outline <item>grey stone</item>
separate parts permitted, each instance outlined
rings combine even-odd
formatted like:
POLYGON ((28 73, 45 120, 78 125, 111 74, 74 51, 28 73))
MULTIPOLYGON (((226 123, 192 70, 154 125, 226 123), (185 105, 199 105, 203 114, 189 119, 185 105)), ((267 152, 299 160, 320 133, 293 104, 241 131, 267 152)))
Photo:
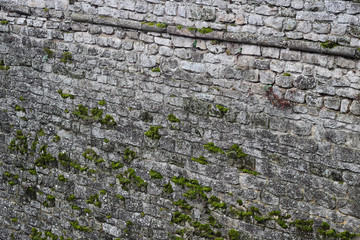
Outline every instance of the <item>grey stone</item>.
POLYGON ((293 83, 294 87, 295 87, 302 90, 311 89, 315 87, 316 86, 316 82, 315 78, 311 77, 307 77, 302 75, 300 75, 294 79, 293 83))
POLYGON ((339 98, 329 97, 325 97, 324 99, 324 103, 325 107, 330 108, 328 109, 339 110, 340 108, 341 100, 339 98))

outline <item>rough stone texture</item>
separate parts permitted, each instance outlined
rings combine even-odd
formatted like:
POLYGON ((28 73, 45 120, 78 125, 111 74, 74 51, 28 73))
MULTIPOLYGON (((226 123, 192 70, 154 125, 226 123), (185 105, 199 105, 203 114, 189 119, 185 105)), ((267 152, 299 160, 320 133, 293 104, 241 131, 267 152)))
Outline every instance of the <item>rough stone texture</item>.
POLYGON ((238 230, 241 239, 323 239, 317 231, 322 222, 327 222, 338 232, 347 231, 359 233, 360 217, 359 199, 360 145, 359 62, 356 58, 359 4, 348 1, 327 1, 323 2, 279 0, 257 1, 136 1, 94 0, 74 1, 13 0, 1 2, 1 18, 8 21, 0 25, 0 204, 0 239, 31 239, 32 229, 74 239, 170 239, 184 231, 183 239, 215 239, 215 232, 226 240, 230 229, 238 230), (264 223, 258 219, 275 210, 291 215, 283 229, 272 217, 264 223), (304 232, 289 222, 314 219, 313 231, 304 232), (171 223, 176 211, 189 215, 192 221, 171 223), (342 46, 324 50, 319 44, 329 40, 337 42, 342 46), (211 141, 225 152, 214 153, 203 148, 211 141), (175 176, 193 180, 180 186, 170 180, 175 176), (179 199, 185 199, 193 208, 188 210, 174 204, 179 199), (238 144, 247 155, 239 158, 232 144, 238 144), (209 27, 215 31, 204 35, 188 27, 199 29, 209 27), (227 205, 220 208, 208 199, 214 196, 227 205), (149 174, 152 169, 161 174, 163 179, 154 179, 149 174), (169 182, 175 192, 166 193, 163 189, 169 182), (201 156, 206 157, 207 165, 193 160, 201 156), (158 134, 144 133, 158 125, 158 134), (240 212, 250 211, 252 216, 239 216, 240 212), (340 23, 345 32, 334 31, 340 23), (205 224, 201 229, 196 221, 205 224), (212 188, 204 191, 205 186, 212 188))

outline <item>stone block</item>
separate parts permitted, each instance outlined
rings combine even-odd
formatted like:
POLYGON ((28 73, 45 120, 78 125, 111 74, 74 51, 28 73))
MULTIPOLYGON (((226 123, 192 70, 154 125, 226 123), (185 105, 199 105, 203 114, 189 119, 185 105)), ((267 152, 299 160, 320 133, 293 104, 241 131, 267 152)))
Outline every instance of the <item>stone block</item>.
POLYGON ((332 97, 324 97, 324 103, 325 107, 330 108, 328 109, 339 110, 340 108, 341 101, 340 98, 332 97))
POLYGON ((253 55, 260 56, 261 54, 261 48, 259 46, 253 45, 242 45, 242 49, 241 53, 247 55, 253 55))

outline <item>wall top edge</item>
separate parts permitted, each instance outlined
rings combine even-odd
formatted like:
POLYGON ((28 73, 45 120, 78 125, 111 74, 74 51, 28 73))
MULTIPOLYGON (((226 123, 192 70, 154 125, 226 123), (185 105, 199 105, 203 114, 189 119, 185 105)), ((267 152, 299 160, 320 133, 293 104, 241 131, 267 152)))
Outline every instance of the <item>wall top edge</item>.
MULTIPOLYGON (((340 56, 348 58, 360 59, 360 53, 359 48, 339 45, 332 48, 324 48, 321 44, 323 42, 318 42, 306 40, 296 40, 283 37, 268 36, 255 33, 240 32, 212 31, 208 33, 204 34, 197 31, 190 31, 187 26, 180 27, 175 25, 157 26, 157 24, 150 24, 146 22, 134 20, 117 18, 106 16, 85 14, 72 12, 65 18, 69 18, 69 21, 101 25, 130 29, 141 31, 152 32, 167 33, 171 35, 210 40, 223 41, 262 46, 280 48, 320 54, 340 56)), ((4 2, 0 3, 0 7, 5 11, 22 15, 29 16, 35 14, 34 7, 22 6, 14 4, 9 5, 4 2)))

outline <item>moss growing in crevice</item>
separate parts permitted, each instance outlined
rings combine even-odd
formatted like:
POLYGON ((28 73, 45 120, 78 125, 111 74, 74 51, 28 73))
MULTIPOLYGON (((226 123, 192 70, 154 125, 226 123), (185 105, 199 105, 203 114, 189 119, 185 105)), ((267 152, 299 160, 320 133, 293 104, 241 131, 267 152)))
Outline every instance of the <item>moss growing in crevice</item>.
POLYGON ((126 148, 124 152, 124 158, 123 156, 124 161, 129 163, 130 162, 134 159, 136 158, 136 153, 132 150, 130 148, 126 148))
POLYGON ((182 195, 190 199, 196 199, 199 197, 200 197, 207 200, 208 199, 206 194, 204 193, 207 192, 211 192, 212 190, 212 188, 208 187, 203 187, 199 184, 197 180, 193 179, 187 179, 183 177, 174 177, 170 180, 173 182, 178 185, 181 185, 183 189, 184 188, 186 187, 190 189, 185 193, 182 195))
POLYGON ((168 194, 170 194, 174 192, 172 186, 170 182, 166 184, 163 186, 163 191, 168 194))
POLYGON ((331 41, 326 41, 328 42, 321 43, 321 47, 328 49, 331 49, 337 46, 340 46, 336 43, 331 41))
POLYGON ((204 145, 203 144, 204 148, 213 153, 218 153, 225 154, 225 153, 220 147, 216 146, 213 142, 210 142, 208 143, 204 145))
POLYGON ((122 173, 121 173, 116 176, 118 179, 124 190, 129 191, 129 189, 131 186, 135 186, 136 188, 140 190, 148 188, 147 187, 148 183, 146 182, 140 177, 135 174, 135 170, 131 168, 128 168, 127 170, 122 173))
POLYGON ((62 89, 60 89, 57 91, 63 99, 68 99, 66 98, 74 99, 75 97, 75 96, 71 94, 67 94, 63 93, 62 89))
POLYGON ((105 160, 98 155, 97 154, 94 149, 89 148, 91 149, 87 149, 82 155, 84 158, 90 161, 95 162, 95 164, 99 164, 103 162, 105 162, 105 160))
POLYGON ((51 155, 53 154, 48 153, 47 150, 48 145, 43 145, 40 149, 39 151, 40 157, 35 160, 35 165, 41 167, 45 168, 46 167, 50 165, 51 163, 55 163, 56 162, 56 158, 51 155))
POLYGON ((168 121, 173 122, 180 122, 180 120, 173 114, 169 114, 167 118, 168 121))
POLYGON ((44 49, 45 55, 46 53, 47 58, 52 58, 54 54, 54 53, 50 48, 46 47, 44 49))
POLYGON ((227 207, 226 203, 222 202, 220 202, 220 199, 215 196, 212 195, 209 199, 208 201, 213 208, 216 209, 226 209, 227 207))
POLYGON ((123 165, 125 164, 123 164, 119 162, 111 162, 111 165, 112 169, 117 170, 115 169, 119 169, 125 166, 123 165))
POLYGON ((306 232, 312 232, 313 230, 313 226, 312 228, 314 220, 305 220, 299 219, 297 220, 296 220, 292 222, 290 222, 290 225, 295 226, 298 230, 306 232))
POLYGON ((18 106, 20 105, 15 105, 14 110, 18 112, 20 111, 26 113, 26 109, 22 107, 18 106))
POLYGON ((88 199, 87 198, 86 203, 90 204, 94 204, 93 205, 100 208, 102 205, 102 204, 99 200, 99 194, 92 194, 94 195, 90 195, 88 199))
POLYGON ((186 222, 190 222, 192 221, 191 217, 185 214, 181 214, 179 211, 175 211, 171 219, 171 223, 181 224, 186 222))
POLYGON ((202 27, 201 29, 197 29, 197 31, 203 34, 205 34, 209 33, 213 31, 214 30, 208 27, 202 27))
POLYGON ((15 139, 14 139, 10 142, 9 147, 8 147, 10 151, 14 152, 19 153, 22 155, 24 155, 28 153, 28 144, 27 137, 23 134, 22 130, 18 130, 16 133, 15 139))
POLYGON ((19 182, 19 177, 16 173, 16 175, 9 172, 5 172, 3 175, 8 184, 10 184, 12 186, 17 185, 19 182))
POLYGON ((71 226, 76 230, 84 232, 88 232, 92 231, 92 229, 88 227, 80 226, 78 221, 77 220, 75 221, 70 221, 71 226))
POLYGON ((151 169, 149 173, 149 174, 151 177, 151 179, 162 179, 163 177, 161 174, 152 169, 151 169))
POLYGON ((0 70, 8 71, 10 68, 10 66, 6 65, 5 64, 3 60, 1 60, 0 63, 0 70))
POLYGON ((184 210, 188 210, 189 211, 193 209, 193 206, 189 205, 186 201, 187 200, 181 199, 177 200, 179 201, 174 201, 173 203, 174 205, 179 207, 184 210))
POLYGON ((246 169, 241 169, 242 172, 245 173, 251 174, 255 176, 259 175, 259 173, 255 171, 253 171, 246 169))
POLYGON ((150 128, 146 133, 145 131, 145 136, 150 138, 153 139, 157 140, 161 138, 161 135, 159 133, 159 129, 163 127, 159 126, 150 126, 150 128))
POLYGON ((69 52, 63 52, 63 58, 59 60, 62 62, 66 64, 66 63, 70 63, 71 64, 73 60, 72 54, 69 52))
POLYGON ((201 164, 205 165, 209 163, 207 160, 207 158, 203 156, 199 156, 198 158, 194 158, 194 157, 190 159, 193 161, 195 161, 201 164))

